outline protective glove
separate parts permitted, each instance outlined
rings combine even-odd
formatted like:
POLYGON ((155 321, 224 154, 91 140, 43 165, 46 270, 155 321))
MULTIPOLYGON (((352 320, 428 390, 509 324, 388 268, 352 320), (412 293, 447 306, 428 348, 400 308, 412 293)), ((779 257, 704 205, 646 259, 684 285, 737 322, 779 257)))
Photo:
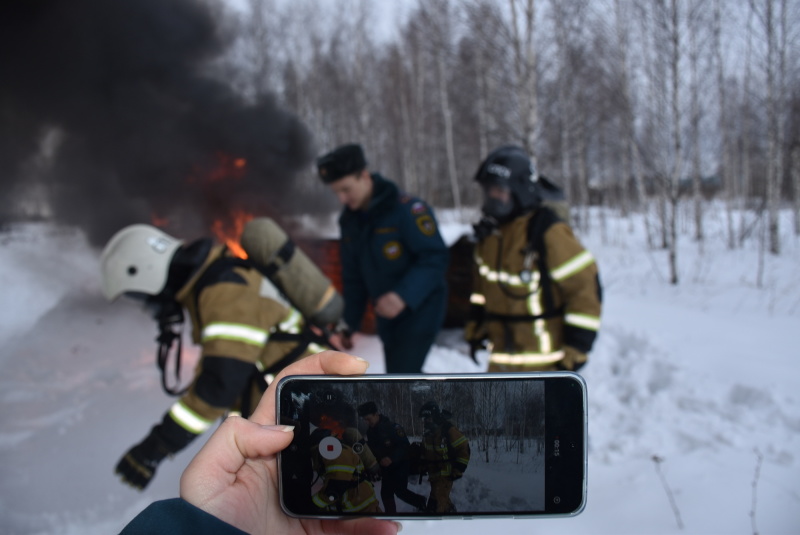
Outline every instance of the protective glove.
POLYGON ((380 468, 376 465, 368 469, 368 480, 374 482, 382 481, 382 474, 380 468))
POLYGON ((153 478, 158 464, 171 453, 165 443, 157 436, 152 431, 144 440, 130 449, 117 464, 115 471, 121 478, 123 482, 139 490, 143 490, 153 478))
POLYGON ((348 325, 343 319, 340 319, 338 323, 334 326, 332 330, 333 334, 338 335, 342 349, 348 350, 352 349, 353 345, 352 340, 352 336, 353 332, 348 325))
POLYGON ((559 367, 565 370, 572 371, 577 371, 586 364, 589 356, 570 346, 564 346, 564 351, 565 355, 563 360, 559 362, 559 367))
POLYGON ((488 342, 485 338, 480 340, 470 340, 468 341, 470 348, 470 356, 475 364, 479 364, 477 356, 478 351, 488 351, 488 342))
POLYGON ((483 216, 478 223, 472 225, 474 232, 474 240, 479 242, 491 235, 498 227, 498 222, 493 217, 483 216))
POLYGON ((465 470, 467 469, 465 464, 457 462, 453 462, 450 478, 453 481, 455 481, 462 478, 465 470))

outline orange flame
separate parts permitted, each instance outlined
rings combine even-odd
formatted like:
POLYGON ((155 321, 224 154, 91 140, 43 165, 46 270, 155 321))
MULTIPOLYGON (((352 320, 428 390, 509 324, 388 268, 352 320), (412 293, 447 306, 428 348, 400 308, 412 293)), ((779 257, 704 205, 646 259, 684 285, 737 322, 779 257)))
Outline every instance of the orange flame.
POLYGON ((168 226, 169 222, 169 217, 163 217, 153 212, 151 215, 151 224, 156 227, 160 228, 164 228, 168 226))
POLYGON ((345 426, 339 421, 327 415, 323 414, 320 419, 319 427, 329 430, 334 435, 340 438, 343 436, 345 430, 345 426))
POLYGON ((199 166, 195 168, 195 173, 187 178, 187 182, 192 183, 198 182, 207 183, 211 183, 226 180, 240 180, 245 176, 247 164, 247 160, 244 158, 231 156, 221 152, 215 153, 217 164, 211 171, 199 166))
POLYGON ((231 216, 229 221, 224 221, 220 219, 213 222, 212 227, 212 231, 217 239, 228 247, 234 255, 240 258, 247 258, 247 254, 239 243, 239 239, 246 224, 255 217, 253 215, 243 211, 235 211, 231 216))

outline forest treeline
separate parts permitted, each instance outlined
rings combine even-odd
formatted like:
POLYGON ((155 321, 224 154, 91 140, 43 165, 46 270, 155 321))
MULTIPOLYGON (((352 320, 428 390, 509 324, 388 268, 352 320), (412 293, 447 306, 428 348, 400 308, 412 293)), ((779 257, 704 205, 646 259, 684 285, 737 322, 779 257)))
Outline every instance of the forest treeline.
MULTIPOLYGON (((492 148, 509 142, 524 146, 534 157, 538 171, 562 185, 576 210, 579 229, 589 224, 587 206, 602 205, 626 212, 646 210, 653 215, 652 246, 675 247, 678 199, 694 199, 694 237, 703 240, 703 204, 711 197, 724 200, 729 212, 727 244, 737 248, 748 229, 741 210, 757 211, 766 225, 769 251, 780 253, 778 212, 781 207, 794 209, 794 232, 800 234, 800 23, 800 4, 787 0, 426 0, 409 8, 390 38, 380 35, 376 11, 391 5, 367 0, 324 1, 247 0, 225 76, 250 98, 271 94, 308 125, 317 153, 352 140, 364 144, 372 167, 439 207, 477 206, 480 193, 471 181, 480 159, 492 148)), ((310 169, 302 179, 307 191, 320 189, 310 169)))
POLYGON ((375 403, 379 412, 400 425, 412 440, 419 440, 424 432, 423 420, 419 414, 424 402, 437 402, 443 416, 468 437, 473 451, 476 455, 481 454, 485 462, 490 462, 490 451, 505 451, 520 454, 516 462, 525 463, 537 451, 527 451, 531 444, 543 445, 545 427, 545 389, 543 381, 518 380, 512 381, 428 381, 414 384, 385 382, 356 382, 332 387, 323 383, 314 386, 305 402, 309 401, 310 419, 318 426, 322 420, 341 429, 358 426, 366 433, 366 424, 357 416, 357 408, 366 401, 375 403))

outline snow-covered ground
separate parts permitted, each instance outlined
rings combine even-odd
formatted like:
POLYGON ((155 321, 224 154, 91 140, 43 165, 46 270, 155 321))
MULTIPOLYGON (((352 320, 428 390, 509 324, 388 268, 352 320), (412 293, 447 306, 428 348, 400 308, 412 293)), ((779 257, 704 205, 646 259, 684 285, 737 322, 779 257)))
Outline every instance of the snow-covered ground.
MULTIPOLYGON (((596 232, 581 239, 598 259, 605 290, 603 329, 584 375, 589 386, 590 414, 589 488, 587 509, 575 519, 406 521, 403 533, 514 534, 604 533, 625 534, 800 534, 800 384, 798 338, 800 331, 800 240, 790 236, 786 219, 783 255, 763 257, 763 286, 758 289, 759 253, 754 240, 742 250, 727 251, 719 220, 712 214, 707 217, 708 237, 703 251, 684 234, 680 240, 681 284, 675 287, 668 285, 665 253, 646 250, 642 224, 610 219, 606 241, 596 232)), ((152 500, 176 496, 179 474, 204 441, 200 440, 160 467, 154 483, 142 494, 121 484, 112 473, 119 456, 149 430, 172 401, 162 393, 153 354, 155 326, 133 303, 105 303, 98 288, 98 254, 78 231, 38 223, 16 226, 0 234, 0 482, 0 534, 105 534, 117 532, 152 500)), ((466 356, 459 330, 444 330, 424 366, 427 372, 480 372, 466 356)), ((372 373, 383 372, 380 342, 373 337, 359 336, 354 352, 372 361, 372 373)), ((450 223, 444 228, 451 241, 464 226, 450 223)), ((188 346, 186 360, 197 359, 188 346)))

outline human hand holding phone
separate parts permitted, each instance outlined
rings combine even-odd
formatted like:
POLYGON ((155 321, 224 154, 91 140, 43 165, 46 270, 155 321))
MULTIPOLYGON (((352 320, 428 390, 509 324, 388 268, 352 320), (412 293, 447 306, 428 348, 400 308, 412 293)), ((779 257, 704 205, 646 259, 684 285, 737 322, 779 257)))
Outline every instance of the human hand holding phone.
POLYGON ((368 375, 348 377, 294 375, 277 381, 277 409, 281 424, 295 426, 291 444, 278 457, 281 504, 286 513, 297 518, 324 518, 371 517, 433 519, 452 518, 574 516, 583 510, 586 500, 587 430, 587 396, 585 380, 573 372, 532 372, 500 374, 448 374, 368 375), (382 468, 382 480, 374 481, 367 476, 366 446, 382 468), (397 466, 384 464, 389 451, 405 461, 397 466), (367 438, 365 446, 348 438, 355 430, 367 438))
POLYGON ((181 478, 180 493, 184 500, 237 528, 249 533, 292 534, 348 534, 367 533, 381 535, 395 535, 399 530, 400 525, 391 521, 366 518, 345 521, 301 519, 286 516, 279 503, 276 454, 291 442, 293 435, 291 426, 275 426, 275 387, 283 376, 308 374, 359 375, 366 371, 369 363, 357 357, 334 351, 325 351, 294 363, 282 371, 266 392, 253 415, 248 419, 233 417, 226 419, 188 466, 181 478))

